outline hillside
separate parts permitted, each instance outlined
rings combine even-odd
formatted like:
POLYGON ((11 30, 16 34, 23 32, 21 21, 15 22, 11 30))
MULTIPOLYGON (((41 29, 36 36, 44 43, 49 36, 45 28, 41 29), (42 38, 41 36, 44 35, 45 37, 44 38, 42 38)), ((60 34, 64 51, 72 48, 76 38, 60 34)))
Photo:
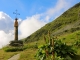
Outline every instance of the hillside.
POLYGON ((71 33, 75 31, 80 30, 80 18, 79 14, 80 8, 80 3, 79 3, 75 5, 66 11, 60 16, 58 18, 47 24, 40 29, 35 32, 31 35, 24 39, 22 39, 26 41, 24 42, 28 42, 40 40, 44 37, 43 36, 44 34, 45 36, 50 29, 51 32, 52 37, 54 34, 55 36, 58 35, 56 36, 62 35, 67 33, 71 33))
POLYGON ((32 60, 30 59, 35 60, 36 60, 35 55, 38 49, 37 46, 44 44, 45 44, 45 41, 43 39, 43 35, 47 35, 49 30, 50 32, 51 30, 51 36, 54 36, 52 35, 57 36, 59 36, 57 37, 63 41, 61 42, 64 42, 68 45, 74 45, 74 49, 76 50, 76 54, 77 54, 74 58, 73 60, 79 60, 80 58, 80 21, 78 13, 79 15, 79 9, 80 3, 77 4, 66 11, 60 16, 56 19, 42 27, 42 28, 38 30, 28 37, 23 39, 24 40, 24 44, 23 48, 25 50, 21 51, 18 51, 18 50, 19 48, 23 49, 22 48, 23 47, 15 47, 18 48, 18 49, 14 49, 16 48, 11 46, 2 47, 4 48, 0 49, 1 54, 0 55, 0 60, 7 60, 13 56, 17 54, 20 54, 20 56, 19 60, 32 60), (78 40, 79 42, 79 46, 75 45, 75 44, 78 40), (7 52, 4 50, 12 50, 12 52, 7 52), (16 52, 14 51, 13 53, 13 50, 16 50, 16 52), (30 43, 27 43, 28 42, 30 43))
MULTIPOLYGON (((19 60, 32 60, 30 59, 35 60, 36 60, 35 57, 34 57, 37 51, 37 49, 35 47, 36 42, 37 42, 38 47, 40 45, 41 45, 45 43, 44 40, 40 40, 38 41, 28 43, 27 44, 26 46, 28 46, 26 50, 22 51, 12 52, 5 52, 3 47, 3 49, 0 49, 1 54, 0 55, 0 60, 7 60, 13 56, 17 54, 20 54, 20 56, 19 60)), ((62 39, 64 43, 65 42, 68 44, 73 44, 75 41, 80 40, 80 36, 79 38, 80 35, 80 31, 77 31, 73 32, 73 33, 60 36, 59 35, 59 39, 62 39)), ((76 55, 74 60, 76 60, 80 59, 80 47, 76 47, 75 45, 74 49, 75 48, 77 52, 77 57, 76 55)), ((24 44, 24 46, 25 46, 25 45, 24 44)))

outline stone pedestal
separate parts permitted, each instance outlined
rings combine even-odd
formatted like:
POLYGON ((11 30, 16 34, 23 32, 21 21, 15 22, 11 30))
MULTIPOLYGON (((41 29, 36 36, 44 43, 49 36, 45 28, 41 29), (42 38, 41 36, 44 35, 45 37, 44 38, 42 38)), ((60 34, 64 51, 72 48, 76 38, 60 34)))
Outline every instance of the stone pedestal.
POLYGON ((10 46, 15 46, 15 47, 19 46, 23 46, 23 41, 19 41, 21 40, 17 41, 12 41, 10 42, 10 46))

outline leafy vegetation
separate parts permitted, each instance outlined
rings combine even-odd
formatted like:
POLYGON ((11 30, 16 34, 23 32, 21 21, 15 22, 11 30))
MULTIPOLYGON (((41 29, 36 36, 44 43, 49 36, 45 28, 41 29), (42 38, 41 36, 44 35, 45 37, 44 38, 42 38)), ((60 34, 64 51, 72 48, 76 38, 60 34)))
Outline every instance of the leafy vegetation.
POLYGON ((59 56, 63 58, 66 58, 67 56, 71 57, 71 58, 75 56, 76 54, 75 50, 72 49, 72 46, 68 45, 64 43, 63 43, 59 40, 60 41, 56 41, 54 46, 54 50, 57 54, 57 56, 59 56))
MULTIPOLYGON (((71 60, 73 56, 74 57, 76 55, 75 50, 71 48, 73 47, 61 42, 61 40, 55 39, 54 39, 50 37, 47 39, 44 37, 44 39, 46 43, 47 44, 41 45, 38 47, 38 51, 36 55, 37 59, 38 60, 58 60, 56 59, 60 60, 67 60, 65 59, 71 60), (69 58, 67 58, 68 55, 69 58), (49 40, 48 41, 48 39, 49 39, 49 40), (56 58, 55 57, 56 55, 56 58)), ((49 34, 49 36, 50 36, 50 35, 49 34)))

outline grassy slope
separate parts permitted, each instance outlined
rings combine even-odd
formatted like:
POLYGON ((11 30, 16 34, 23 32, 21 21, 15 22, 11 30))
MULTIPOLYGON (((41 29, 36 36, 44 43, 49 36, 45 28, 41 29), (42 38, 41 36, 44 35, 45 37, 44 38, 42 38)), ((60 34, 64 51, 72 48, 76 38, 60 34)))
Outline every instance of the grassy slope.
MULTIPOLYGON (((20 52, 5 52, 2 50, 0 50, 1 54, 0 55, 0 60, 6 60, 10 57, 17 53, 20 53, 21 55, 19 60, 29 60, 33 59, 31 60, 36 60, 35 57, 34 57, 37 51, 36 47, 35 49, 34 46, 36 43, 37 42, 37 44, 38 46, 45 43, 44 40, 39 40, 39 41, 31 42, 30 42, 24 45, 27 45, 29 47, 25 50, 20 52)), ((58 38, 62 40, 62 41, 67 43, 68 44, 72 44, 76 41, 74 40, 79 40, 80 39, 79 35, 80 37, 80 31, 76 31, 76 32, 69 34, 59 36, 58 38), (65 38, 65 39, 64 40, 64 38, 65 38)), ((76 48, 77 54, 79 57, 78 57, 75 59, 80 59, 80 52, 80 48, 76 48)))
POLYGON ((63 35, 58 38, 63 40, 63 42, 69 43, 67 44, 73 43, 78 40, 80 40, 80 31, 76 31, 73 33, 64 35, 63 37, 63 35))
MULTIPOLYGON (((80 41, 80 31, 75 31, 74 33, 68 34, 63 35, 58 37, 60 39, 64 42, 68 44, 69 45, 73 45, 76 41, 80 41)), ((75 45, 74 47, 77 53, 77 56, 75 56, 74 60, 79 60, 80 58, 80 46, 76 47, 75 45)), ((80 43, 79 42, 79 44, 80 44, 80 43)))
MULTIPOLYGON (((37 44, 38 46, 44 44, 45 43, 43 39, 41 40, 33 42, 30 42, 26 44, 30 47, 29 48, 22 52, 21 51, 21 56, 19 60, 24 60, 22 59, 27 60, 32 60, 30 59, 36 60, 35 57, 34 57, 37 51, 38 50, 34 48, 34 46, 36 43, 37 42, 37 44)), ((71 44, 72 44, 76 41, 80 39, 79 35, 80 37, 80 31, 75 31, 74 33, 62 35, 58 37, 60 39, 64 42, 68 44, 68 45, 71 44), (64 40, 64 38, 65 38, 65 39, 64 40)), ((78 55, 76 59, 76 60, 79 59, 80 59, 80 48, 78 47, 77 49, 75 46, 76 52, 77 50, 77 55, 78 55)))
POLYGON ((28 37, 24 39, 26 41, 24 42, 29 42, 33 41, 40 40, 43 38, 43 34, 46 35, 49 29, 51 31, 52 35, 62 34, 62 32, 64 32, 66 30, 70 30, 71 28, 75 28, 79 27, 80 30, 80 20, 78 19, 78 15, 80 3, 79 3, 77 4, 63 13, 63 14, 53 21, 45 25, 45 26, 38 30, 34 33, 28 37))
MULTIPOLYGON (((38 46, 45 43, 44 40, 40 40, 38 41, 32 42, 25 44, 26 45, 29 47, 25 50, 20 52, 4 52, 1 48, 0 53, 0 60, 6 60, 15 54, 20 53, 21 55, 19 60, 32 60, 30 59, 35 60, 36 60, 34 56, 35 56, 37 49, 34 48, 34 46, 36 43, 37 42, 37 44, 38 46)), ((80 31, 76 31, 76 32, 69 34, 62 35, 57 38, 61 39, 64 43, 65 42, 68 44, 73 44, 75 41, 80 39, 79 35, 80 37, 80 31), (64 40, 64 38, 65 38, 65 39, 64 40)), ((79 56, 80 57, 80 48, 75 49, 77 50, 77 53, 79 56)), ((79 58, 79 59, 80 59, 80 58, 79 58)))

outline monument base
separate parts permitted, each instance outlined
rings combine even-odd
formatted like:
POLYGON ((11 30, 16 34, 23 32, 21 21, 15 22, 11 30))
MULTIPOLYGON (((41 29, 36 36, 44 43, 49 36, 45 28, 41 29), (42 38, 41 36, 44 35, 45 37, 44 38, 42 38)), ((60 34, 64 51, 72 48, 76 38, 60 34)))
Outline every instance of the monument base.
POLYGON ((23 41, 19 40, 20 41, 11 41, 9 45, 11 46, 15 46, 15 47, 19 46, 23 46, 23 41))

